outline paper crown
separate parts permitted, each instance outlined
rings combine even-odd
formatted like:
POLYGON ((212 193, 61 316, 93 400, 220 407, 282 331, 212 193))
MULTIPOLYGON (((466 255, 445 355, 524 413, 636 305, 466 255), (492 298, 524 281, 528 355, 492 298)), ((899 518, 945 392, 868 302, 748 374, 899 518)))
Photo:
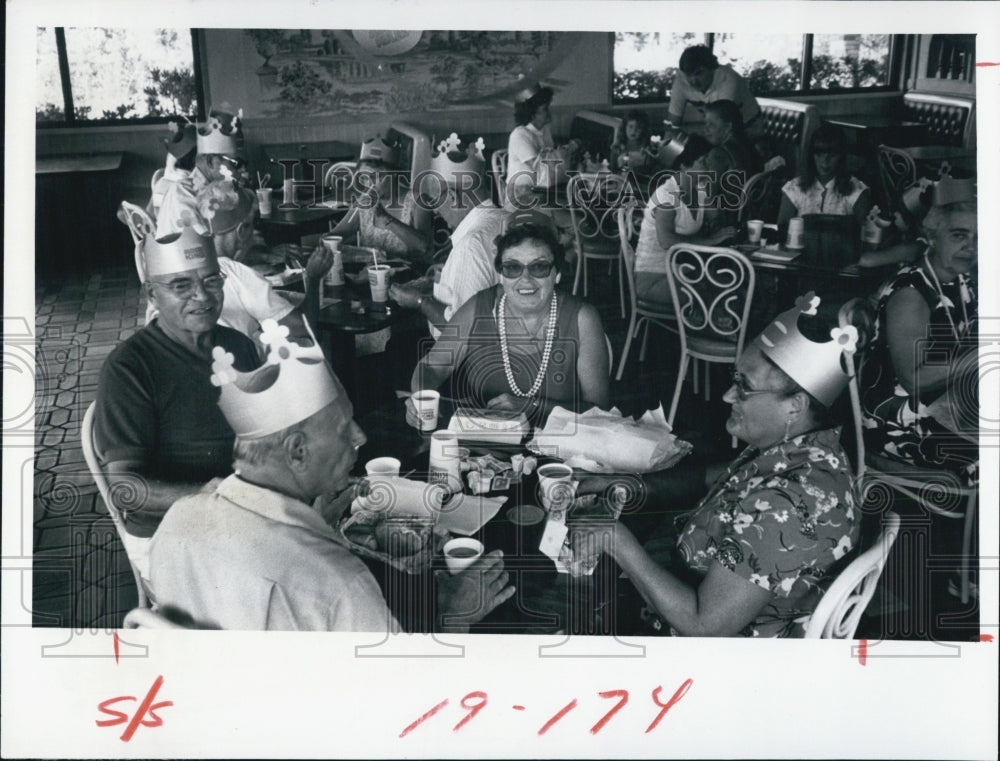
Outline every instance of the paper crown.
POLYGON ((253 372, 243 373, 233 368, 234 356, 221 347, 214 347, 211 383, 221 388, 219 407, 236 435, 245 439, 256 439, 278 432, 307 419, 343 395, 345 391, 325 360, 321 349, 313 336, 313 346, 304 347, 287 339, 289 330, 272 319, 264 319, 260 341, 270 347, 265 364, 253 372))
POLYGON ((396 148, 387 144, 380 136, 376 136, 367 140, 362 143, 359 157, 359 161, 363 161, 380 162, 387 165, 394 165, 397 160, 397 152, 396 148))
POLYGON ((975 179, 956 179, 945 173, 935 184, 933 198, 933 205, 940 206, 963 202, 975 201, 977 197, 975 179))
POLYGON ((431 157, 429 169, 445 179, 448 185, 455 185, 458 177, 462 174, 474 173, 480 175, 484 175, 485 169, 485 161, 483 153, 486 144, 481 136, 473 143, 468 143, 465 148, 461 148, 461 142, 456 132, 452 134, 438 145, 431 157))
POLYGON ((170 155, 178 160, 197 148, 196 131, 195 125, 191 123, 183 123, 175 121, 167 122, 168 135, 162 139, 170 155))
POLYGON ((830 407, 847 385, 849 378, 841 363, 842 354, 856 352, 858 335, 857 330, 853 325, 832 328, 830 334, 831 340, 823 342, 812 341, 799 331, 799 319, 803 316, 815 316, 821 299, 811 291, 797 299, 794 307, 778 316, 765 330, 759 340, 762 352, 801 387, 826 407, 830 407))
POLYGON ((150 237, 145 238, 142 243, 142 263, 144 271, 144 280, 150 277, 177 273, 208 266, 217 266, 216 254, 212 238, 201 235, 190 227, 182 227, 180 232, 157 239, 150 237))
POLYGON ((230 179, 211 181, 199 191, 196 198, 198 214, 204 222, 206 230, 212 235, 225 233, 233 229, 249 217, 256 201, 256 195, 251 191, 236 184, 230 179))
POLYGON ((243 116, 241 108, 236 114, 220 109, 213 109, 207 121, 198 125, 197 130, 197 150, 199 154, 211 154, 234 155, 240 152, 241 124, 243 116))

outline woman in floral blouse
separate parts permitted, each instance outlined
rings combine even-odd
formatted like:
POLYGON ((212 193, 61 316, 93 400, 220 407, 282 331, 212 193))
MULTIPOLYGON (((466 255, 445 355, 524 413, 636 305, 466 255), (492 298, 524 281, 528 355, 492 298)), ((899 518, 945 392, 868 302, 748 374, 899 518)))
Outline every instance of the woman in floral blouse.
MULTIPOLYGON (((669 570, 650 554, 626 526, 616 526, 612 556, 660 619, 676 634, 691 636, 759 636, 802 637, 811 613, 825 589, 819 582, 839 571, 843 560, 857 545, 861 515, 853 500, 850 464, 839 442, 839 428, 832 427, 827 410, 763 353, 760 338, 745 349, 724 400, 732 406, 726 431, 749 444, 691 513, 678 517, 677 554, 669 570)), ((660 504, 658 482, 670 472, 642 476, 647 504, 660 504)), ((582 483, 578 493, 606 488, 599 477, 582 483)))

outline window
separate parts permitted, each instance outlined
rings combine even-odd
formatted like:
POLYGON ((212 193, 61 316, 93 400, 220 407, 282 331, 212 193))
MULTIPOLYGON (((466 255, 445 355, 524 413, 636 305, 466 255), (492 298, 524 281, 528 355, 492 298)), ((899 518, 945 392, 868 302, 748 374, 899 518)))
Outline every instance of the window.
POLYGON ((839 90, 890 88, 894 82, 893 61, 893 36, 882 34, 810 34, 804 35, 721 33, 713 34, 616 32, 615 36, 613 96, 614 103, 667 101, 681 53, 689 45, 705 44, 711 47, 721 64, 729 65, 746 79, 751 92, 759 96, 839 90))
POLYGON ((37 78, 36 124, 54 126, 156 122, 179 114, 196 120, 200 111, 195 35, 188 29, 143 29, 38 27, 36 31, 37 57, 37 78))

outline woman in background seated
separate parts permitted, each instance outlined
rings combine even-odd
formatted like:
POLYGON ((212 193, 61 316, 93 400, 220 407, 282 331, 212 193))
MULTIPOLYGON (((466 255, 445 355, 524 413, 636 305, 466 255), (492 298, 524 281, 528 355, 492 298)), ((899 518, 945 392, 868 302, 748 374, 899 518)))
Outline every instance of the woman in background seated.
POLYGON ((787 182, 782 189, 782 198, 778 221, 779 228, 784 229, 790 218, 810 214, 854 215, 861 230, 872 207, 871 193, 865 184, 850 174, 847 168, 846 142, 842 131, 833 125, 825 124, 815 130, 809 142, 805 169, 801 175, 787 182))
POLYGON ((624 122, 619 141, 611 146, 611 152, 610 165, 614 171, 622 173, 629 171, 642 174, 650 172, 654 165, 654 159, 650 152, 650 128, 649 117, 645 112, 634 110, 627 113, 624 122))
MULTIPOLYGON (((932 417, 926 406, 954 390, 954 397, 977 392, 977 384, 960 382, 955 376, 956 368, 976 371, 978 302, 971 278, 977 264, 977 204, 970 188, 968 199, 932 207, 923 223, 928 242, 918 263, 904 266, 878 290, 877 334, 864 368, 863 405, 865 416, 865 436, 867 452, 921 467, 956 471, 968 483, 975 483, 978 471, 978 450, 932 417)), ((979 418, 965 412, 960 419, 979 418)))
MULTIPOLYGON (((778 317, 784 331, 773 325, 744 350, 737 364, 733 384, 722 398, 733 407, 725 426, 728 433, 748 443, 693 511, 668 520, 645 548, 627 526, 617 523, 609 551, 655 615, 654 628, 685 636, 802 637, 811 614, 824 591, 820 581, 833 575, 858 544, 861 515, 853 503, 850 464, 839 442, 840 430, 829 411, 848 381, 840 366, 840 353, 810 349, 830 340, 830 325, 817 317, 807 317, 797 308, 778 317), (796 319, 799 331, 787 328, 796 319)), ((631 475, 622 481, 636 491, 644 512, 662 514, 676 508, 678 494, 670 470, 642 475, 631 475)), ((592 476, 582 480, 576 494, 609 494, 619 476, 592 476)))
MULTIPOLYGON (((451 397, 471 407, 525 414, 532 423, 541 423, 556 405, 578 410, 610 406, 609 361, 601 318, 594 307, 572 296, 554 293, 564 254, 547 217, 536 211, 524 211, 515 216, 509 229, 496 239, 495 266, 500 275, 501 285, 478 292, 455 313, 440 338, 413 371, 411 390, 437 389, 451 378, 451 397)), ((411 401, 407 401, 407 423, 419 426, 411 401)))
MULTIPOLYGON (((676 177, 670 176, 658 186, 646 206, 636 247, 635 274, 636 293, 638 300, 661 305, 664 310, 670 310, 671 298, 666 272, 666 258, 668 249, 676 243, 687 242, 708 245, 716 245, 734 236, 736 232, 731 215, 718 208, 708 208, 710 195, 715 196, 716 182, 704 182, 712 145, 702 137, 694 135, 689 138, 684 150, 676 161, 682 170, 676 177)), ((723 164, 715 164, 716 171, 725 171, 723 164)), ((723 155, 716 153, 710 160, 716 161, 723 155)))

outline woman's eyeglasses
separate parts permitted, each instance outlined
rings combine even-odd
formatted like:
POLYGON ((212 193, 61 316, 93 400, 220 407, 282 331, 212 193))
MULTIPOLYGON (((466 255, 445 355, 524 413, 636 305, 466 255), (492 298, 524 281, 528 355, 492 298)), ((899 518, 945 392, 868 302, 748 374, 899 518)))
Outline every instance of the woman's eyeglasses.
POLYGON ((520 262, 516 261, 508 261, 501 264, 501 272, 504 277, 510 279, 520 278, 526 268, 529 275, 536 278, 544 278, 550 275, 554 267, 554 261, 538 261, 530 263, 526 266, 520 262))
POLYGON ((745 378, 737 371, 733 370, 731 373, 732 385, 736 390, 739 401, 746 401, 750 396, 769 393, 782 393, 781 391, 773 389, 764 389, 758 390, 747 387, 745 378))
POLYGON ((222 272, 200 279, 180 278, 166 282, 152 280, 151 283, 169 289, 174 296, 180 299, 189 298, 194 295, 198 283, 208 293, 218 293, 222 291, 226 277, 222 272))

